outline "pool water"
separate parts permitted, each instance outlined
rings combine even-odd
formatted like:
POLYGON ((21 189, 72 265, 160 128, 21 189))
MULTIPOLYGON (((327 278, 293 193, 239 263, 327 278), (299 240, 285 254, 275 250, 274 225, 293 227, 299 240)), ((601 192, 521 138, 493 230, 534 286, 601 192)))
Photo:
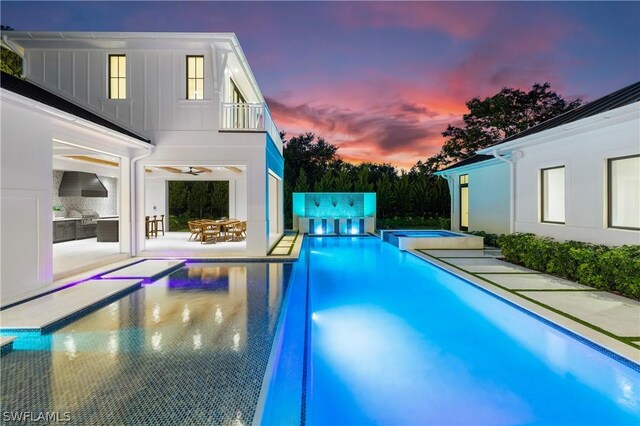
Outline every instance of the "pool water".
POLYGON ((3 356, 1 364, 1 399, 3 412, 50 412, 69 413, 69 424, 126 424, 135 425, 158 424, 251 424, 254 415, 290 271, 290 265, 271 263, 226 264, 222 263, 190 263, 184 267, 50 334, 22 334, 14 343, 14 350, 3 356))
POLYGON ((640 374, 637 365, 620 362, 554 328, 466 282, 412 255, 374 238, 325 238, 310 238, 308 245, 309 326, 303 416, 306 425, 386 424, 459 425, 568 424, 638 425, 640 420, 640 374))

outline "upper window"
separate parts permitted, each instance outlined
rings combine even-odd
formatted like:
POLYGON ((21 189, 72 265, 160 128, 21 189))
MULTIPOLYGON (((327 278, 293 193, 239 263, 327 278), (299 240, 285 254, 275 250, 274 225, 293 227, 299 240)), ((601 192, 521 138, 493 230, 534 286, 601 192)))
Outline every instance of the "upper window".
POLYGON ((559 167, 549 168, 541 170, 541 216, 542 222, 558 223, 565 224, 565 166, 559 167))
POLYGON ((204 99, 204 56, 187 56, 187 99, 192 100, 199 100, 204 99))
POLYGON ((109 55, 109 99, 126 99, 126 56, 119 54, 117 55, 109 55))
POLYGON ((632 229, 636 230, 640 229, 640 155, 610 159, 608 161, 608 223, 609 227, 632 229))

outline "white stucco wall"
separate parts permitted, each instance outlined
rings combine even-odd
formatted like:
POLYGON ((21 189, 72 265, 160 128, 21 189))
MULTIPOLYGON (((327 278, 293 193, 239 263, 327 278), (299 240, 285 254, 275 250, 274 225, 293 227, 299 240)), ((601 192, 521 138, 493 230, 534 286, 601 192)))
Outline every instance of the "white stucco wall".
POLYGON ((448 173, 451 198, 451 222, 452 230, 460 231, 460 191, 459 176, 467 174, 469 177, 468 182, 469 204, 469 222, 468 231, 481 231, 498 234, 509 233, 510 208, 509 199, 510 188, 509 165, 498 160, 488 160, 483 162, 452 170, 448 173))
POLYGON ((636 103, 635 112, 632 104, 628 114, 610 119, 599 116, 584 120, 581 126, 575 128, 565 136, 522 148, 523 157, 516 164, 516 220, 515 227, 517 232, 528 232, 561 240, 577 240, 609 245, 640 244, 640 231, 607 228, 607 159, 636 154, 640 153, 640 119, 636 103), (565 166, 565 224, 541 223, 540 210, 540 169, 555 166, 565 166))
POLYGON ((510 187, 509 178, 509 167, 505 163, 492 161, 489 166, 470 170, 469 175, 469 231, 481 231, 498 234, 509 233, 509 217, 510 213, 509 196, 510 187))
POLYGON ((2 120, 0 144, 1 167, 0 194, 1 247, 0 252, 1 271, 0 276, 0 295, 3 302, 38 290, 51 284, 52 276, 52 168, 52 145, 51 141, 52 125, 41 113, 18 107, 7 102, 2 102, 1 107, 2 120))
MULTIPOLYGON (((167 203, 167 181, 163 179, 145 178, 145 208, 144 212, 145 216, 151 216, 155 215, 159 216, 164 214, 166 219, 168 218, 167 203)), ((165 226, 168 226, 168 220, 165 220, 165 226)))

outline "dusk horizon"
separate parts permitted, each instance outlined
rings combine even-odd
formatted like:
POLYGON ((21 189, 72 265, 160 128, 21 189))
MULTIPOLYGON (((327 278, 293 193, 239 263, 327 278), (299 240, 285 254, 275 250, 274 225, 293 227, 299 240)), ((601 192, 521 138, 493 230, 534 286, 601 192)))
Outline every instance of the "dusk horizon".
POLYGON ((470 2, 345 2, 16 2, 6 1, 1 4, 2 24, 23 31, 89 31, 236 32, 279 129, 289 137, 310 131, 339 147, 338 154, 344 161, 387 163, 405 169, 437 153, 445 139, 440 135, 449 124, 460 125, 468 100, 490 96, 507 87, 528 90, 535 83, 551 83, 551 88, 567 100, 591 101, 637 81, 640 75, 639 3, 606 2, 470 2))

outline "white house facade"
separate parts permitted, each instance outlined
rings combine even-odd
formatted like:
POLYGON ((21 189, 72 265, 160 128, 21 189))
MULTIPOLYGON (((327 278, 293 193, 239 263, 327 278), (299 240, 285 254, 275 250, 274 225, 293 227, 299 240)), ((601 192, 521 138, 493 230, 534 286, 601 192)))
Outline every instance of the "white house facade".
MULTIPOLYGON (((246 222, 246 241, 237 245, 243 256, 265 256, 283 233, 283 169, 282 142, 253 74, 234 33, 73 33, 11 31, 3 34, 3 43, 23 58, 23 81, 3 74, 1 97, 1 221, 1 305, 46 290, 57 277, 53 244, 64 232, 62 222, 73 220, 63 216, 71 210, 93 211, 106 220, 117 221, 115 242, 111 240, 109 253, 96 255, 102 263, 137 255, 166 256, 178 253, 168 244, 154 246, 146 234, 146 216, 165 216, 164 228, 168 225, 168 181, 228 181, 228 216, 246 222), (88 197, 64 197, 57 193, 60 179, 67 172, 87 172, 99 177, 107 191, 102 200, 88 197)), ((81 269, 98 264, 89 258, 74 266, 81 269)), ((198 247, 200 256, 212 256, 198 247)), ((190 255, 181 248, 180 255, 190 255)))
POLYGON ((478 151, 476 155, 435 173, 448 180, 451 193, 451 221, 453 230, 483 231, 496 234, 519 232, 531 233, 560 240, 574 240, 614 246, 628 244, 640 244, 640 82, 632 85, 533 127, 498 144, 478 151))

